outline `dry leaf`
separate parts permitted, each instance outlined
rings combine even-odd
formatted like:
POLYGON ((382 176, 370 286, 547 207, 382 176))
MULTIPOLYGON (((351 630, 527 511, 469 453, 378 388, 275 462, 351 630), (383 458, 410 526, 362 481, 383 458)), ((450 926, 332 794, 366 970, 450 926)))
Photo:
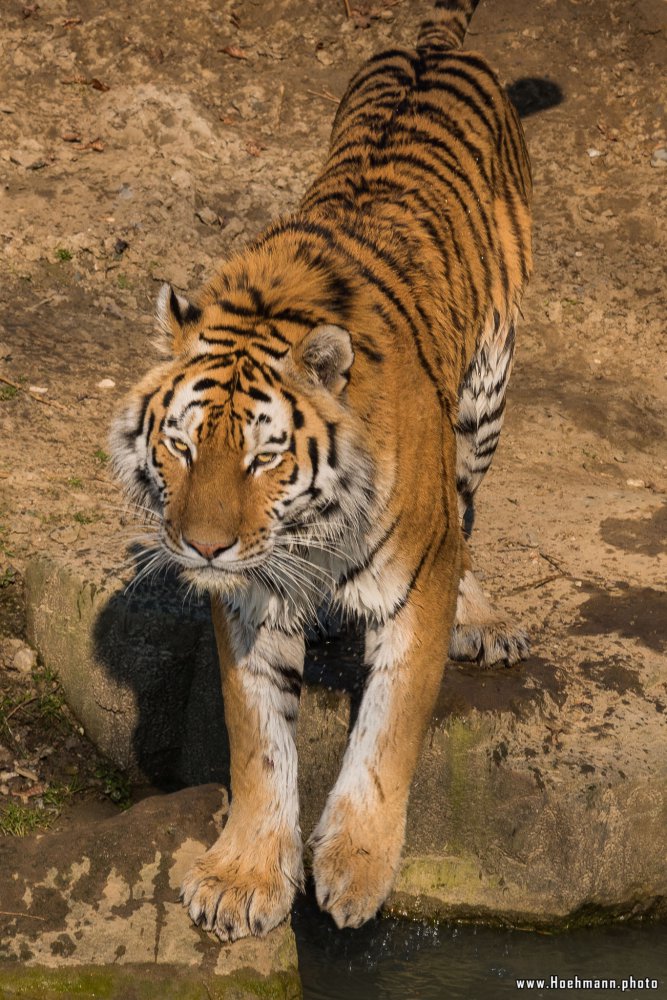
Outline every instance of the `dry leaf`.
POLYGON ((105 149, 105 145, 103 141, 98 138, 96 138, 85 145, 83 148, 92 150, 98 152, 103 152, 105 149))
POLYGON ((230 45, 223 48, 219 50, 223 53, 228 55, 233 58, 243 60, 248 60, 249 56, 242 50, 236 46, 230 45))
POLYGON ((80 74, 71 77, 63 78, 60 82, 65 85, 82 84, 88 84, 88 78, 80 74))
POLYGON ((110 90, 109 86, 101 81, 97 78, 92 78, 90 81, 90 85, 95 89, 99 91, 106 92, 110 90))
POLYGON ((63 22, 62 27, 67 29, 82 24, 82 17, 67 17, 63 22))
POLYGON ((76 132, 66 132, 68 133, 63 133, 61 137, 63 141, 70 143, 78 143, 82 141, 82 135, 76 132))

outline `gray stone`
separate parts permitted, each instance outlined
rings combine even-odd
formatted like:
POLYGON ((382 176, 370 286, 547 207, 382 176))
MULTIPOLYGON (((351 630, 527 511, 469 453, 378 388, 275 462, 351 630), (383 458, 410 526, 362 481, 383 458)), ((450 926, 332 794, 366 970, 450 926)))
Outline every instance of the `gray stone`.
MULTIPOLYGON (((667 913, 667 866, 663 841, 667 822, 667 767, 664 706, 654 699, 655 678, 647 666, 646 676, 612 659, 560 665, 535 657, 518 668, 483 671, 475 665, 448 666, 411 795, 404 865, 387 908, 396 913, 550 928, 609 917, 667 913)), ((83 581, 73 570, 44 558, 31 562, 26 575, 29 637, 47 664, 58 671, 69 702, 91 739, 117 764, 154 781, 228 781, 228 754, 213 637, 205 604, 183 607, 174 582, 126 594, 116 580, 101 589, 83 581)), ((338 771, 350 725, 359 701, 359 637, 334 629, 326 643, 310 645, 298 732, 303 835, 311 832, 338 771)))
POLYGON ((129 984, 140 985, 142 998, 239 998, 266 996, 295 1000, 301 996, 293 931, 285 923, 262 940, 252 939, 224 945, 192 924, 178 898, 180 882, 188 867, 214 841, 226 810, 227 794, 210 784, 170 795, 147 798, 124 814, 61 834, 49 834, 26 841, 8 838, 0 842, 0 867, 3 873, 0 906, 0 996, 31 996, 30 988, 41 983, 40 996, 61 995, 127 997, 129 984))
POLYGON ((206 225, 211 225, 218 224, 220 220, 218 214, 208 207, 204 207, 196 212, 197 217, 206 225))
POLYGON ((35 666, 37 661, 36 653, 28 647, 24 646, 15 653, 12 662, 12 668, 22 673, 30 673, 35 666))

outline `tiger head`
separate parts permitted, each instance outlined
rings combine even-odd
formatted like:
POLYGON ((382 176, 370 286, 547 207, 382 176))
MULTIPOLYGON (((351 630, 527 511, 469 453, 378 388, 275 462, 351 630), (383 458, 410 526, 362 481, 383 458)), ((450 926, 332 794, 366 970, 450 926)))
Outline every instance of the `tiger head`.
POLYGON ((180 567, 186 579, 198 588, 229 595, 252 581, 266 584, 300 577, 288 567, 287 554, 310 546, 327 551, 367 514, 371 495, 371 463, 366 449, 359 445, 364 433, 347 404, 347 388, 355 358, 349 332, 328 322, 305 329, 293 320, 259 316, 252 301, 216 299, 196 308, 164 285, 158 298, 157 323, 171 341, 171 357, 151 371, 130 394, 112 427, 111 444, 114 467, 133 500, 158 520, 161 554, 180 567))

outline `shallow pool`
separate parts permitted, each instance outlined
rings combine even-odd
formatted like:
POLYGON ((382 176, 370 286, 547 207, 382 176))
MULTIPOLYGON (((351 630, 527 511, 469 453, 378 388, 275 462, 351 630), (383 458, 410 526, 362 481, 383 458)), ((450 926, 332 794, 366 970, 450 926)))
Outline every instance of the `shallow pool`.
POLYGON ((604 1000, 614 997, 667 999, 667 924, 599 927, 552 935, 464 926, 440 927, 387 919, 373 921, 359 930, 337 931, 329 919, 320 914, 312 900, 306 899, 299 904, 293 918, 305 1000, 470 1000, 501 1000, 505 997, 548 998, 574 998, 604 1000))

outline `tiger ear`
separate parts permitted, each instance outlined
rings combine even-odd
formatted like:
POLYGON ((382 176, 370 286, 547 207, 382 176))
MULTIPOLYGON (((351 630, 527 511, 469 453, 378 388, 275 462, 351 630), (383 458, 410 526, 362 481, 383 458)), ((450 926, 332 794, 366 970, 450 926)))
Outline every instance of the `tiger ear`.
POLYGON ((158 330, 162 337, 158 346, 163 353, 177 355, 182 351, 185 345, 184 325, 195 322, 201 317, 201 310, 184 297, 177 294, 169 284, 165 283, 161 287, 157 297, 156 310, 156 319, 158 330))
POLYGON ((354 360, 354 355, 350 334, 345 330, 335 325, 321 325, 310 331, 293 352, 294 359, 299 367, 305 370, 310 379, 322 385, 335 395, 340 394, 348 384, 348 373, 354 360))

